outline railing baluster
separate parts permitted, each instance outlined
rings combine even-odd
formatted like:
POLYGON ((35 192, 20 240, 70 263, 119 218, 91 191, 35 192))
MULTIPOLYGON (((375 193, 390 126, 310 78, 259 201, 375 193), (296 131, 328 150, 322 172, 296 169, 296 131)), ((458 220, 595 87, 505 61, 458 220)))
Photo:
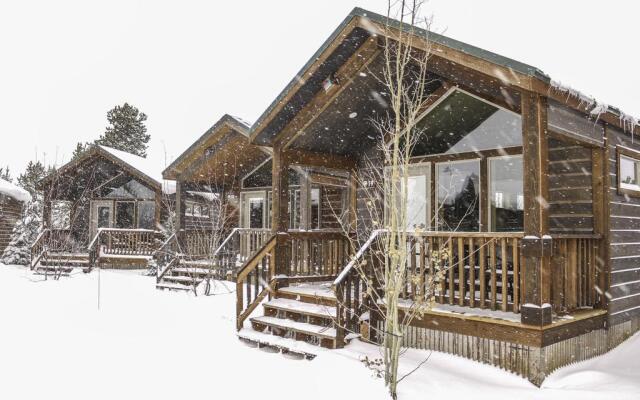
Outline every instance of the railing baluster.
POLYGON ((505 238, 502 238, 500 242, 501 248, 501 256, 502 260, 501 265, 501 283, 502 311, 506 313, 508 306, 508 297, 507 288, 508 269, 507 246, 507 242, 505 238))
POLYGON ((517 238, 512 238, 513 266, 513 312, 518 313, 519 311, 519 300, 520 302, 519 293, 520 287, 519 282, 520 278, 519 269, 519 251, 518 253, 519 242, 517 238))
POLYGON ((480 308, 483 309, 486 307, 486 241, 484 238, 480 238, 479 243, 479 263, 480 271, 479 269, 480 299, 480 308))
POLYGON ((453 242, 453 238, 447 238, 448 244, 448 251, 447 264, 449 280, 449 304, 452 305, 454 304, 455 289, 454 268, 454 261, 453 242))
POLYGON ((469 262, 469 307, 475 307, 475 255, 474 242, 474 238, 470 237, 468 240, 469 262))
POLYGON ((457 238, 458 250, 458 292, 459 298, 458 303, 460 306, 464 306, 465 294, 465 267, 464 258, 465 260, 464 253, 464 240, 461 238, 457 238))
POLYGON ((491 309, 494 310, 496 309, 497 286, 496 267, 496 255, 495 240, 490 239, 489 247, 490 253, 490 268, 491 276, 490 280, 491 290, 491 309))

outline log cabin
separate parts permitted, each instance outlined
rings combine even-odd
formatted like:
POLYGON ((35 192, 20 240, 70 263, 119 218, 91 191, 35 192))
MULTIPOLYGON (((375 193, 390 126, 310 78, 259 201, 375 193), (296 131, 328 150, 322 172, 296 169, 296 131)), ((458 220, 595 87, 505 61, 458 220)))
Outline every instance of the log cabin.
MULTIPOLYGON (((262 246, 264 239, 271 235, 272 181, 272 159, 270 149, 249 143, 249 125, 239 118, 225 115, 169 166, 163 173, 164 179, 176 180, 176 234, 157 252, 160 263, 157 285, 158 289, 192 290, 208 277, 227 278, 234 275, 247 258, 262 246), (209 196, 207 203, 190 204, 189 199, 194 193, 209 196), (193 220, 192 214, 202 214, 195 208, 213 213, 205 219, 205 224, 193 220)), ((342 217, 347 201, 347 174, 331 168, 314 168, 292 167, 287 174, 290 193, 290 206, 289 231, 334 231, 340 227, 338 219, 342 217)))
MULTIPOLYGON (((38 273, 68 273, 74 267, 82 267, 85 271, 97 266, 103 268, 145 268, 153 253, 163 241, 160 226, 163 203, 163 184, 159 169, 147 159, 102 145, 91 145, 86 151, 39 182, 39 188, 44 192, 43 219, 43 229, 31 250, 32 255, 31 268, 38 273)), ((170 185, 164 185, 165 189, 169 189, 170 185)))
MULTIPOLYGON (((375 343, 382 342, 383 321, 370 295, 376 279, 363 279, 353 266, 373 251, 370 240, 357 240, 361 247, 355 249, 348 237, 374 231, 366 182, 356 178, 373 169, 384 169, 371 121, 387 112, 384 86, 377 78, 384 65, 384 36, 397 39, 399 31, 413 35, 416 51, 430 50, 428 68, 429 89, 419 124, 424 133, 412 152, 410 171, 409 238, 411 279, 403 296, 407 308, 423 294, 435 261, 444 273, 435 280, 435 304, 405 330, 404 346, 442 351, 504 368, 539 384, 556 368, 605 353, 640 328, 640 201, 640 146, 634 138, 640 131, 636 121, 616 108, 602 105, 576 91, 557 84, 537 68, 438 34, 388 20, 383 16, 356 7, 250 128, 250 143, 271 148, 270 221, 271 233, 246 259, 237 273, 237 326, 239 338, 291 350, 296 340, 336 348, 355 335, 375 343), (293 230, 291 224, 294 197, 289 173, 292 168, 339 170, 346 182, 346 216, 350 232, 293 230), (429 260, 430 250, 445 243, 449 256, 441 260, 429 260)), ((374 204, 384 216, 384 200, 374 204)))
POLYGON ((162 245, 156 256, 159 266, 156 285, 157 289, 182 290, 193 290, 207 278, 214 276, 223 278, 234 271, 243 254, 240 249, 259 245, 262 238, 269 230, 255 224, 243 229, 240 220, 240 189, 243 177, 258 168, 270 158, 270 151, 264 147, 251 145, 248 140, 249 124, 242 119, 229 115, 224 115, 163 171, 163 178, 176 181, 174 234, 162 245))
POLYGON ((0 179, 0 256, 10 243, 12 238, 13 229, 22 216, 23 207, 31 200, 30 194, 25 190, 3 179, 0 179))

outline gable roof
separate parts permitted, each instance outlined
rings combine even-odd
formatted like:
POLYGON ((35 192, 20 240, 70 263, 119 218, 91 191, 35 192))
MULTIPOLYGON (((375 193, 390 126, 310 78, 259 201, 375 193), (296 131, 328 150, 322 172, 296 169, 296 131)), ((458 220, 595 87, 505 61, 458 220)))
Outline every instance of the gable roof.
POLYGON ((151 160, 109 147, 101 145, 92 144, 89 148, 82 153, 78 158, 69 162, 61 167, 55 172, 42 179, 38 185, 41 187, 56 175, 60 175, 68 173, 76 169, 81 166, 83 162, 92 157, 98 155, 103 157, 129 172, 132 175, 144 181, 151 186, 159 190, 162 188, 162 176, 159 169, 151 160))
POLYGON ((212 142, 216 142, 221 138, 213 139, 220 132, 223 127, 228 127, 233 131, 247 138, 249 137, 250 123, 240 118, 225 114, 212 126, 203 134, 178 157, 162 172, 162 176, 166 179, 176 179, 177 174, 181 172, 184 168, 184 164, 188 162, 195 155, 204 150, 203 147, 212 142))
MULTIPOLYGON (((449 50, 453 53, 460 54, 506 69, 511 74, 527 78, 522 87, 549 96, 571 100, 568 105, 584 113, 610 117, 604 120, 625 129, 631 126, 631 130, 640 131, 638 120, 621 112, 618 108, 599 103, 592 99, 586 103, 582 100, 589 97, 571 89, 571 93, 563 87, 552 81, 548 75, 536 67, 466 43, 392 19, 380 14, 356 7, 347 16, 262 114, 250 129, 251 142, 261 145, 270 145, 273 138, 307 102, 311 100, 321 88, 322 80, 338 69, 340 65, 334 66, 333 71, 327 71, 323 64, 335 63, 334 58, 344 61, 358 49, 353 48, 351 53, 334 55, 341 50, 335 43, 351 40, 350 35, 359 29, 369 35, 384 33, 377 26, 388 24, 391 28, 425 37, 441 49, 449 50), (318 79, 317 74, 323 74, 318 79)), ((434 54, 444 58, 449 57, 444 50, 434 54)), ((499 77, 508 80, 512 77, 499 77)), ((361 39, 357 45, 363 44, 361 39)))

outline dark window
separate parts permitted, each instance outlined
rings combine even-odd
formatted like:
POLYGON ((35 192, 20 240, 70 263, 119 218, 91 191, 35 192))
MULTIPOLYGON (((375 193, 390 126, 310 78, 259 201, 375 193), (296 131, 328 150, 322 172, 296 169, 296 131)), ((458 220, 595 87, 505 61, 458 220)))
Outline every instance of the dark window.
POLYGON ((524 206, 523 183, 523 166, 521 157, 504 157, 504 158, 489 159, 490 191, 490 210, 491 230, 499 232, 508 231, 522 231, 524 228, 524 206))
POLYGON ((155 229, 155 202, 138 202, 138 227, 144 229, 155 229))
POLYGON ((116 228, 129 229, 135 228, 135 202, 116 202, 116 228))
POLYGON ((98 218, 97 219, 98 224, 97 228, 106 228, 110 227, 111 217, 110 207, 106 206, 99 206, 97 209, 98 218))
POLYGON ((522 138, 521 117, 517 114, 500 108, 476 97, 456 89, 439 103, 422 118, 416 126, 416 134, 421 136, 413 151, 413 155, 427 155, 449 153, 449 154, 518 146, 522 146, 522 138))
POLYGON ((264 203, 264 200, 260 198, 253 198, 249 200, 249 218, 250 216, 249 225, 250 228, 263 228, 264 203))
POLYGON ((479 231, 479 212, 480 168, 478 160, 459 162, 449 162, 437 164, 438 225, 438 229, 448 231, 460 231, 464 232, 479 231))

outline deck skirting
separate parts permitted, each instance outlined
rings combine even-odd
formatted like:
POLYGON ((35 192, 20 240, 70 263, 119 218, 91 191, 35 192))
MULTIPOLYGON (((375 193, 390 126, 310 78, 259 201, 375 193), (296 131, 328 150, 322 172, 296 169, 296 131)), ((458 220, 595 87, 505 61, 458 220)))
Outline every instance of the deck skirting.
MULTIPOLYGON (((541 385, 545 378, 558 368, 601 355, 614 348, 632 335, 640 330, 640 315, 630 320, 613 325, 603 329, 598 329, 542 347, 519 344, 506 341, 496 340, 458 333, 413 326, 408 327, 404 336, 404 343, 406 347, 444 352, 495 366, 514 373, 526 378, 536 385, 541 385)), ((384 329, 383 322, 378 320, 377 327, 381 333, 384 329)))

